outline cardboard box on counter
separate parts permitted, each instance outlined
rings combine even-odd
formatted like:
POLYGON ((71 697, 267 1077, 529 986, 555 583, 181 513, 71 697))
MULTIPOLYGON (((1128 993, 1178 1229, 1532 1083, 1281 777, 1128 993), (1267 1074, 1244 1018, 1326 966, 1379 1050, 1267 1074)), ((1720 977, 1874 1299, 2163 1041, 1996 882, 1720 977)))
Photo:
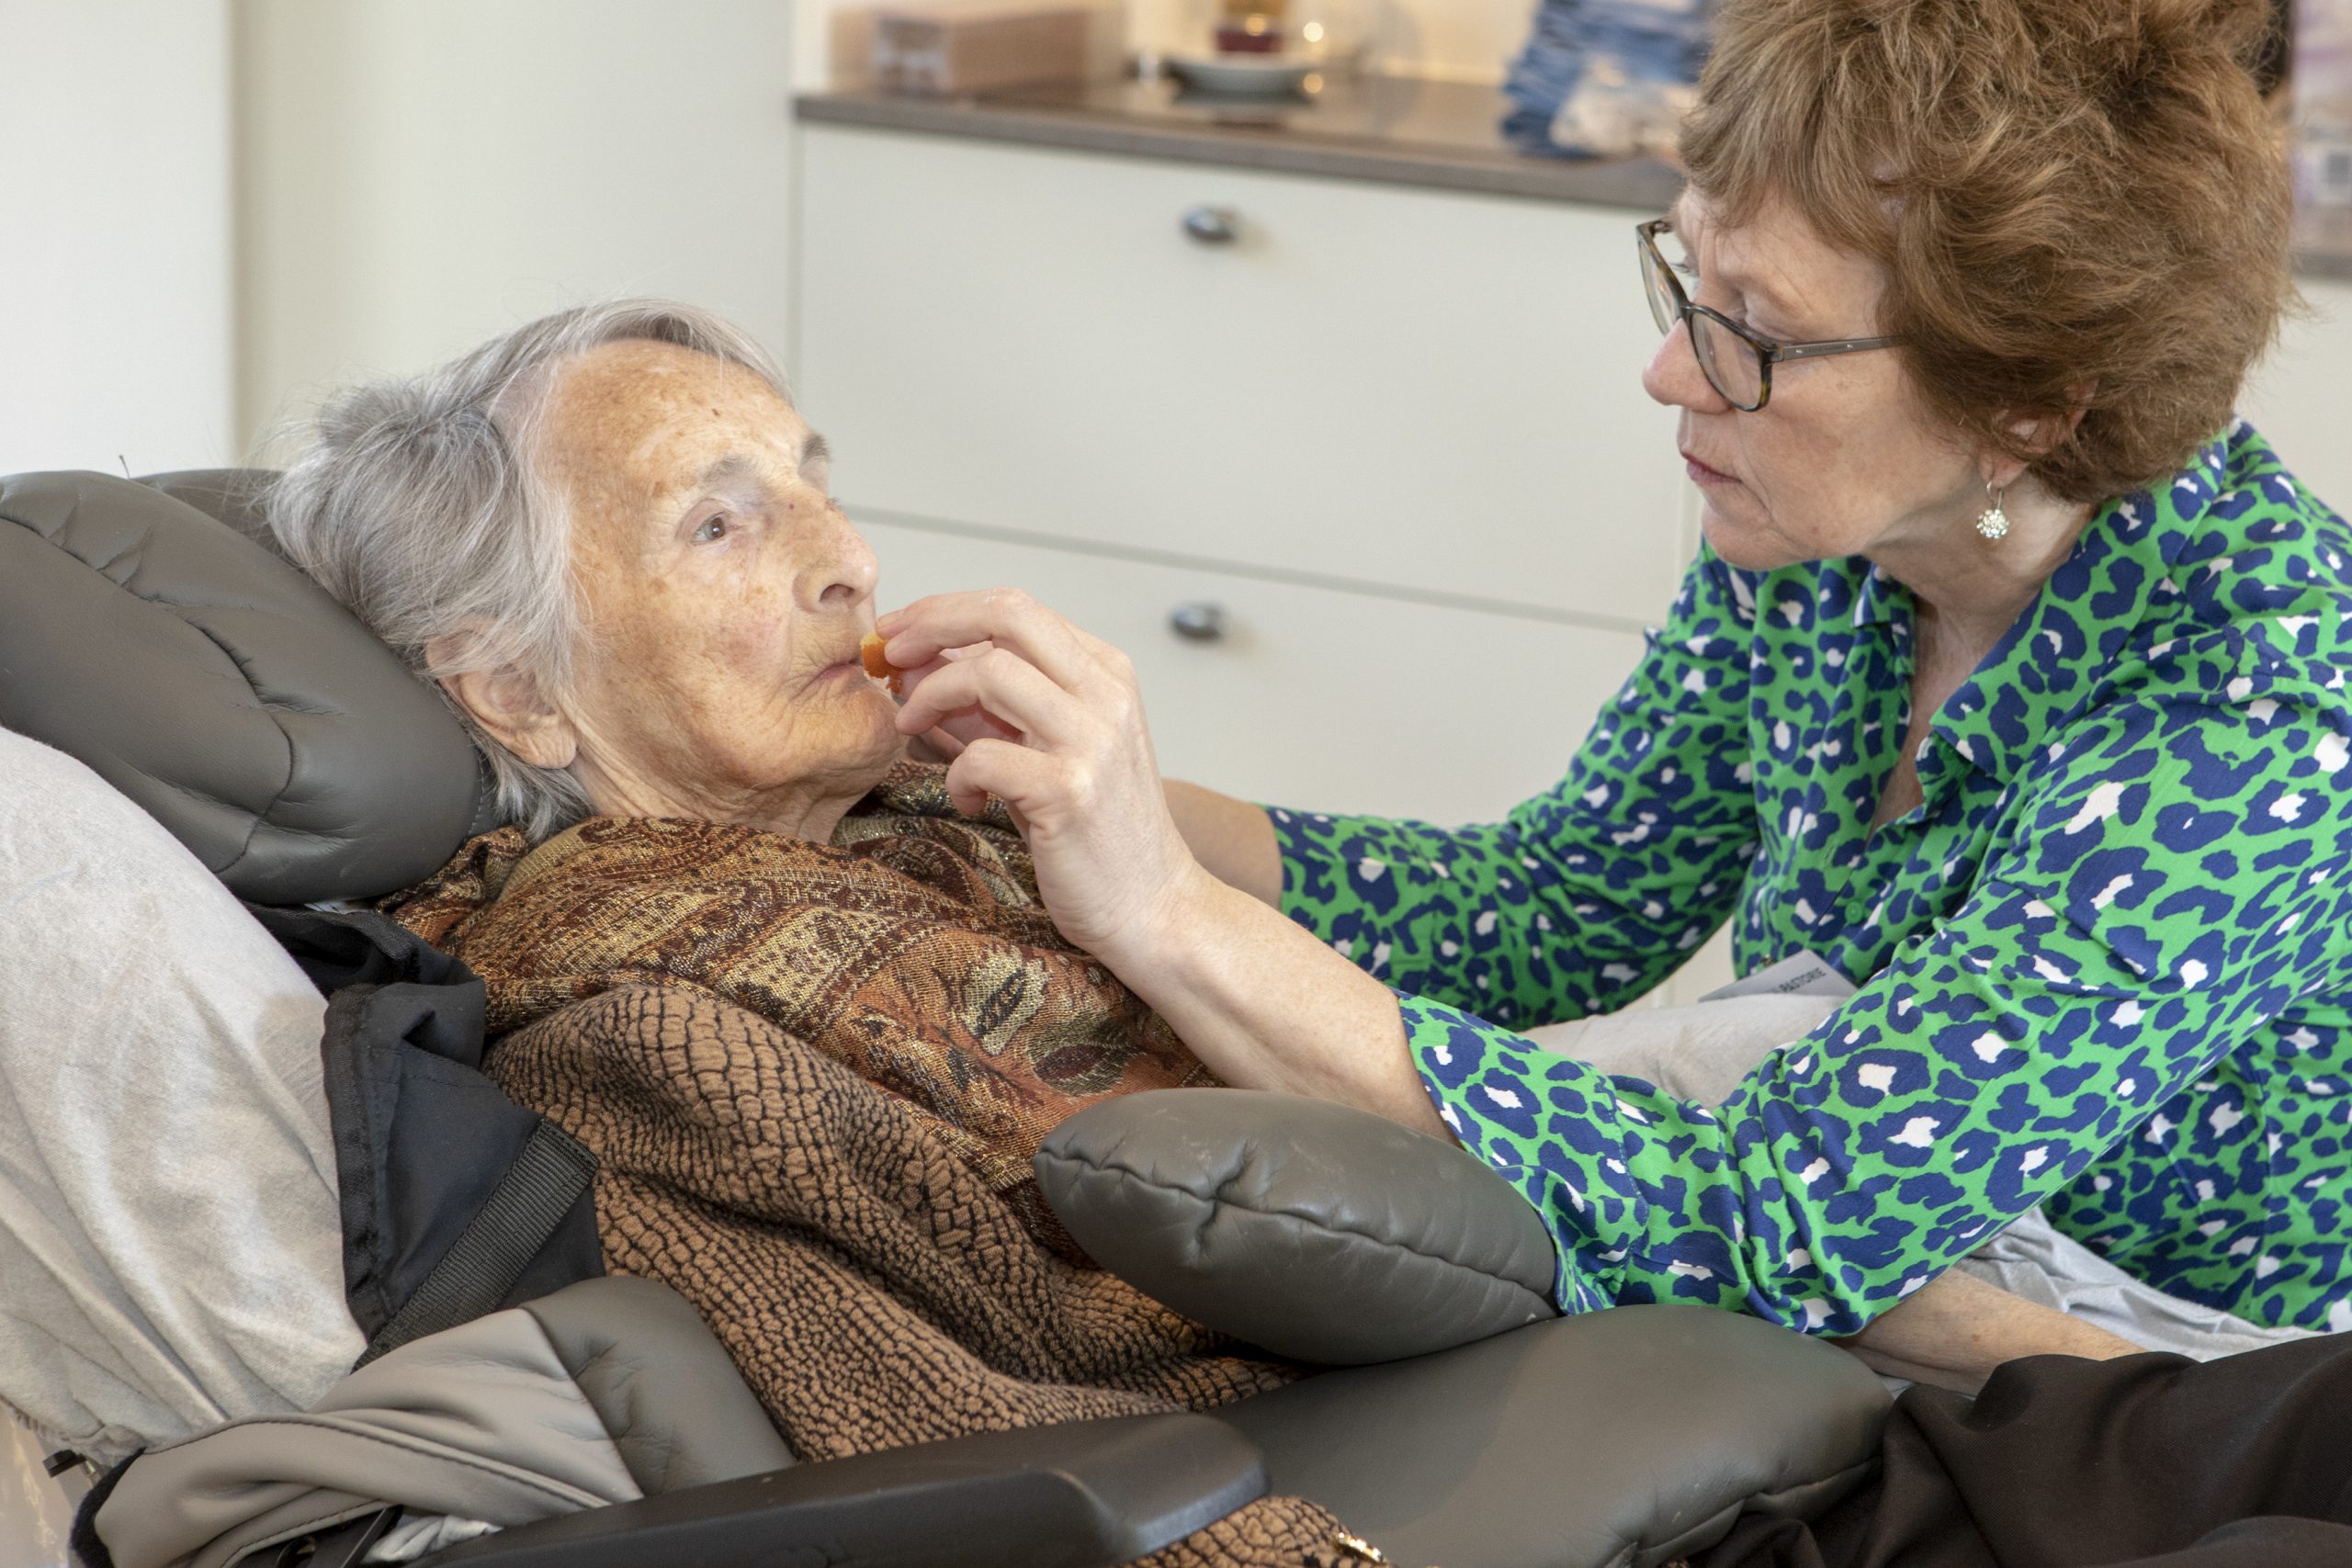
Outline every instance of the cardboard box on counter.
POLYGON ((834 13, 831 35, 831 77, 836 85, 867 85, 883 91, 921 96, 957 96, 1012 87, 1115 78, 1124 68, 1125 17, 1120 5, 1094 0, 902 0, 834 13))

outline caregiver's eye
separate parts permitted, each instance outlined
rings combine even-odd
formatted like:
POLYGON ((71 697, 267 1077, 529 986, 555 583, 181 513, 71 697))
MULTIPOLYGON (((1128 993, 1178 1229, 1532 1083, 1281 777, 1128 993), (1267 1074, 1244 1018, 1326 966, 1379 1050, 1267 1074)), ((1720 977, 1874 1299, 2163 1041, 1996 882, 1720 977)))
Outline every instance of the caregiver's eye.
POLYGON ((730 529, 730 520, 724 514, 718 514, 705 520, 695 530, 693 536, 695 542, 705 544, 717 543, 726 537, 730 529))

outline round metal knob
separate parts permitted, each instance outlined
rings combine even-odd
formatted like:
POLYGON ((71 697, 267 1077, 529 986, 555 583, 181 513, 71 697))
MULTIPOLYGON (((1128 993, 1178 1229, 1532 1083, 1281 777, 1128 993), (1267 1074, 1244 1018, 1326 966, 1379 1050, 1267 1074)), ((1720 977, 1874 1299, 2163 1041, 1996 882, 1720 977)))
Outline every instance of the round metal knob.
POLYGON ((1222 606, 1210 601, 1179 604, 1169 615, 1170 629, 1179 637, 1192 641, 1211 642, 1221 640, 1227 632, 1226 612, 1222 606))
POLYGON ((1181 220, 1183 231, 1196 243, 1210 245, 1226 245, 1233 243, 1238 237, 1239 216, 1232 208, 1201 205, 1187 209, 1181 220))

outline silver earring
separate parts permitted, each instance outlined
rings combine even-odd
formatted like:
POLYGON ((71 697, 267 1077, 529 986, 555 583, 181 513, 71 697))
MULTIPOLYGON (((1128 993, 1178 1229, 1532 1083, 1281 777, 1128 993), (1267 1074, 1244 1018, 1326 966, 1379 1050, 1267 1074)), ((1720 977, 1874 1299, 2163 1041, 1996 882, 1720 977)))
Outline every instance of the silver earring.
POLYGON ((2006 490, 1996 488, 1988 481, 1986 488, 1988 504, 1974 524, 1976 531, 1987 541, 1998 541, 2009 532, 2010 523, 2002 508, 2002 499, 2006 490))

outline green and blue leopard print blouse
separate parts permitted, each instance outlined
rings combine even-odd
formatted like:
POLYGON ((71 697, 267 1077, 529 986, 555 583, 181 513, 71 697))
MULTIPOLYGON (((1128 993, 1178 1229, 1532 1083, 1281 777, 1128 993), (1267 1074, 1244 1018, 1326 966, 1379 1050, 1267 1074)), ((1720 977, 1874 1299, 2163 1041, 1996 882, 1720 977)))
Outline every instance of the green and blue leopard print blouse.
POLYGON ((2240 423, 2165 488, 2107 504, 2031 607, 1937 716, 1917 760, 1924 804, 1871 833, 1875 803, 1908 725, 1913 606, 1906 590, 1859 558, 1746 572, 1702 550, 1636 671, 1591 730, 1561 785, 1491 825, 1463 828, 1277 810, 1287 913, 1396 989, 1424 1084, 1463 1144, 1513 1180, 1555 1232, 1564 1308, 1674 1300, 1742 1310, 1813 1333, 1850 1334, 2038 1202, 2063 1229, 2158 1287, 2270 1325, 2352 1329, 2352 529, 2298 485, 2255 431, 2240 423), (1810 950, 1861 986, 1817 1032, 1770 1055, 1729 1101, 1713 1110, 1543 1051, 1511 1030, 1621 1008, 1662 979, 1728 918, 1741 973, 1810 950))

